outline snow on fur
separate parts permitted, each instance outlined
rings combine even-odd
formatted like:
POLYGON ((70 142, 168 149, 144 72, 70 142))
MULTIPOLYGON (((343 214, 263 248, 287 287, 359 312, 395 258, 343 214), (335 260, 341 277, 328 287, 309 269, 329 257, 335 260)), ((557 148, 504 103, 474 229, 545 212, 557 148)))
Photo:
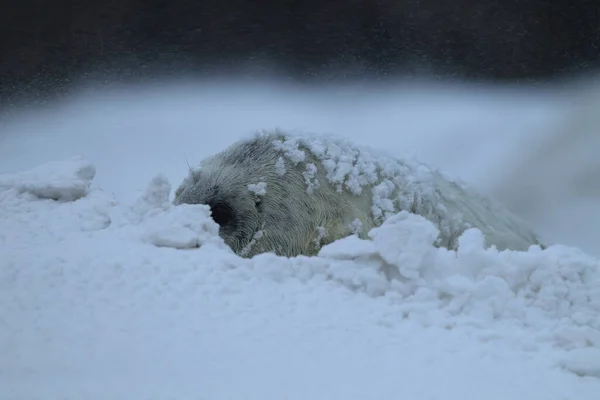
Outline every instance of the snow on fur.
MULTIPOLYGON (((246 157, 256 148, 260 148, 260 154, 274 152, 265 158, 273 161, 274 175, 288 182, 299 177, 281 175, 290 167, 296 168, 306 186, 305 192, 310 195, 320 189, 320 196, 312 200, 308 196, 305 201, 312 201, 316 204, 344 201, 351 205, 345 208, 349 214, 360 212, 362 216, 368 214, 369 228, 380 224, 403 209, 424 217, 435 224, 438 230, 438 245, 455 249, 458 237, 466 229, 476 227, 481 230, 488 245, 493 245, 501 250, 506 249, 526 250, 530 245, 541 244, 535 232, 520 218, 514 215, 499 203, 482 196, 462 182, 452 178, 448 174, 412 160, 400 160, 389 156, 384 152, 364 147, 332 135, 323 135, 290 133, 279 130, 263 130, 246 139, 241 140, 210 159, 214 161, 233 156, 246 157)), ((193 169, 178 189, 180 194, 185 187, 193 187, 197 174, 203 167, 203 162, 193 169)), ((350 227, 344 232, 336 233, 335 239, 357 231, 356 227, 350 227)), ((220 174, 219 170, 209 166, 206 172, 208 177, 220 174)), ((254 192, 267 193, 259 188, 253 180, 248 187, 254 192)), ((256 169, 267 168, 268 162, 264 160, 256 169)), ((276 207, 282 199, 274 202, 270 207, 276 207)), ((224 184, 230 183, 223 177, 224 184)), ((199 191, 207 190, 200 186, 199 191)), ((296 197, 303 195, 296 192, 296 197)))

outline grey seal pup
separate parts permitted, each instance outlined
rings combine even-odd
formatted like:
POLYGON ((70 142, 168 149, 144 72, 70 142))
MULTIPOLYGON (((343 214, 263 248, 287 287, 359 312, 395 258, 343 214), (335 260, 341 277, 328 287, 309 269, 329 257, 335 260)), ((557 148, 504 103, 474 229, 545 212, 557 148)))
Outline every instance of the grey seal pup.
POLYGON ((366 239, 369 230, 382 224, 386 218, 404 210, 423 216, 436 225, 440 232, 436 245, 456 250, 458 237, 468 228, 475 227, 483 232, 487 246, 495 245, 498 250, 527 250, 530 245, 541 245, 536 235, 524 222, 501 205, 470 190, 467 186, 424 164, 399 160, 377 151, 357 146, 349 141, 330 136, 290 134, 279 130, 257 132, 253 136, 235 143, 223 151, 204 160, 190 172, 175 192, 174 204, 206 204, 210 206, 213 220, 220 226, 219 234, 236 254, 247 258, 268 251, 282 256, 315 255, 323 245, 353 234, 366 239))

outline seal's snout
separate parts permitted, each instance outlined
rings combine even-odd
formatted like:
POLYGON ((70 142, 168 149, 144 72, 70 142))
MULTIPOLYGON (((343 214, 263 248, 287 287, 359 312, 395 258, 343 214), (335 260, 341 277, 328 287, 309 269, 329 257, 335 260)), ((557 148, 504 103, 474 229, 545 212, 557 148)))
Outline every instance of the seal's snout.
POLYGON ((211 218, 221 227, 228 227, 233 225, 236 217, 235 211, 230 202, 221 198, 218 186, 212 186, 208 188, 206 185, 201 185, 198 181, 196 183, 181 189, 176 195, 174 202, 175 205, 186 204, 205 204, 209 206, 211 210, 211 218))
POLYGON ((210 205, 211 209, 211 217, 220 227, 224 227, 229 225, 233 222, 234 218, 234 214, 233 210, 229 204, 223 203, 217 203, 213 205, 210 205))

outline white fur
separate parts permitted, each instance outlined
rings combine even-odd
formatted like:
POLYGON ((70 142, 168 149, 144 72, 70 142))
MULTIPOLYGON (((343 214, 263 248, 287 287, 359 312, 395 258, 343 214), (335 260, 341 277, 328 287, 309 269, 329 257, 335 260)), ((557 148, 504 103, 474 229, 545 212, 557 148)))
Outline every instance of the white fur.
POLYGON ((344 140, 327 136, 292 135, 279 131, 259 133, 249 139, 236 143, 224 151, 202 162, 184 181, 176 192, 174 203, 204 203, 213 206, 225 203, 236 213, 235 223, 220 227, 220 234, 231 248, 240 255, 249 256, 265 252, 288 256, 316 254, 323 245, 352 234, 366 239, 370 229, 381 224, 385 219, 401 210, 405 210, 421 215, 434 223, 440 230, 438 245, 454 249, 461 232, 470 227, 477 227, 484 233, 488 245, 494 245, 500 249, 526 250, 531 244, 539 244, 535 234, 518 218, 511 214, 502 206, 478 195, 461 184, 424 165, 397 160, 379 152, 357 146, 344 140), (265 191, 255 190, 259 184, 265 191))

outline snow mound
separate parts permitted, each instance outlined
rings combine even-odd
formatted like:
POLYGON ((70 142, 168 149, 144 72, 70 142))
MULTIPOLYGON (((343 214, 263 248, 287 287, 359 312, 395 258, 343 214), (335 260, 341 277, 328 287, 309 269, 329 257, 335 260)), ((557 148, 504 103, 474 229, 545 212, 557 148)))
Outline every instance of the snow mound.
POLYGON ((21 193, 29 193, 41 199, 49 199, 61 201, 72 201, 77 200, 87 195, 92 181, 96 173, 96 167, 80 157, 75 157, 69 160, 49 162, 19 173, 0 175, 0 189, 12 188, 21 193))
POLYGON ((137 220, 142 222, 141 232, 143 240, 158 247, 169 247, 177 249, 188 249, 201 247, 205 245, 212 244, 223 247, 225 245, 218 235, 219 227, 212 219, 210 213, 210 207, 206 205, 196 205, 184 204, 175 208, 169 201, 169 197, 171 189, 171 185, 163 175, 158 175, 150 183, 145 193, 131 209, 137 214, 137 220))
POLYGON ((318 277, 335 281, 354 291, 363 292, 372 297, 384 296, 396 304, 396 312, 388 323, 395 324, 408 320, 428 327, 434 326, 446 329, 460 329, 466 326, 478 326, 481 330, 477 335, 482 341, 503 333, 509 335, 516 328, 528 328, 536 338, 535 342, 522 342, 523 347, 536 346, 536 341, 545 341, 569 349, 591 346, 600 348, 600 262, 576 249, 558 245, 553 246, 543 251, 537 246, 532 246, 528 252, 504 251, 483 248, 483 235, 476 229, 469 229, 461 236, 457 252, 433 246, 438 232, 432 223, 420 216, 405 212, 401 212, 370 232, 370 240, 361 240, 354 236, 342 239, 324 247, 316 258, 281 259, 276 264, 270 255, 256 256, 251 262, 253 269, 276 277, 293 276, 306 281, 318 277))
POLYGON ((562 362, 562 366, 566 369, 580 376, 586 376, 600 378, 600 349, 596 348, 587 348, 583 349, 578 349, 571 351, 568 355, 562 362))
MULTIPOLYGON (((516 378, 538 373, 560 398, 594 400, 600 388, 599 360, 600 344, 600 261, 570 247, 556 245, 543 250, 533 245, 527 252, 486 250, 481 232, 474 228, 464 232, 455 251, 433 246, 439 229, 423 217, 406 212, 398 213, 370 232, 367 241, 351 236, 323 247, 317 257, 285 258, 263 253, 250 259, 239 258, 224 244, 206 206, 192 205, 172 206, 169 201, 171 186, 165 177, 159 174, 135 202, 125 205, 96 188, 76 202, 57 202, 26 196, 12 186, 0 195, 0 354, 0 374, 8 383, 0 388, 0 398, 123 398, 135 388, 136 397, 197 398, 200 393, 212 399, 245 398, 249 390, 255 398, 315 398, 384 398, 400 381, 409 398, 437 398, 510 398, 549 399, 537 383, 509 385, 516 378), (372 385, 346 385, 386 362, 372 385), (464 392, 472 380, 484 379, 495 391, 464 392), (438 377, 453 373, 455 384, 441 388, 430 380, 430 373, 438 377), (335 368, 360 359, 363 364, 336 375, 335 368), (481 370, 495 370, 497 374, 479 376, 481 370), (129 372, 124 380, 115 365, 129 372), (324 365, 317 371, 311 367, 315 361, 324 365), (577 374, 591 379, 576 383, 577 374), (464 372, 455 372, 457 358, 464 372), (333 373, 324 382, 324 368, 333 373), (58 391, 57 370, 63 378, 58 391), (290 369, 273 367, 284 363, 290 369)), ((41 188, 56 175, 57 168, 26 175, 41 188)), ((81 180, 71 179, 71 187, 62 179, 61 193, 77 193, 81 180)), ((75 166, 61 176, 75 176, 87 163, 50 163, 75 166)))

